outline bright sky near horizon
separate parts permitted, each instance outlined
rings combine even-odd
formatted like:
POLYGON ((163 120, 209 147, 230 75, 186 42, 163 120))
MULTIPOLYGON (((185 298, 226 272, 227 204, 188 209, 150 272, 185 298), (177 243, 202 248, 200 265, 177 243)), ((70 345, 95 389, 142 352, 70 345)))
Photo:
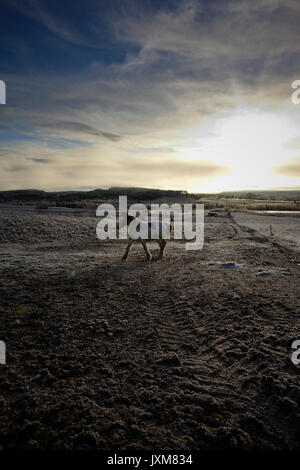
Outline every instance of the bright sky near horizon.
POLYGON ((300 78, 300 2, 295 0, 153 0, 73 0, 1 0, 0 33, 0 80, 6 81, 6 105, 0 105, 0 190, 34 188, 48 190, 88 189, 113 186, 138 186, 206 192, 252 189, 300 189, 300 106, 292 103, 292 82, 300 78))

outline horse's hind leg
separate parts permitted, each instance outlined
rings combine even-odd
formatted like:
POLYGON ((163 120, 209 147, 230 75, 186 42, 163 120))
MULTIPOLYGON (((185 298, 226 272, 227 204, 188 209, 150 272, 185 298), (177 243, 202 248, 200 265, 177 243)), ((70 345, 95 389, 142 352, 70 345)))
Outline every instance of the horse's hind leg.
POLYGON ((152 258, 152 256, 149 250, 148 249, 147 245, 145 240, 141 240, 141 242, 143 246, 146 253, 147 258, 150 262, 152 258))
POLYGON ((164 255, 164 251, 166 246, 166 241, 162 239, 159 239, 158 242, 160 246, 160 252, 158 258, 158 259, 162 259, 164 255))

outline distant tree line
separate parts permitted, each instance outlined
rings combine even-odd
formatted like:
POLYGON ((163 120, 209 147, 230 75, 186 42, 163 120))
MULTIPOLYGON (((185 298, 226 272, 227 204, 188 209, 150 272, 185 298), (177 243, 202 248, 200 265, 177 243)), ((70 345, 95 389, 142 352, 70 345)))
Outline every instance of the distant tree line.
POLYGON ((193 196, 186 191, 182 190, 166 190, 146 188, 131 188, 114 187, 107 189, 97 189, 89 191, 66 191, 48 192, 40 190, 22 190, 0 191, 0 202, 19 201, 25 202, 32 201, 52 201, 59 205, 66 201, 75 201, 99 199, 105 200, 110 199, 116 199, 121 195, 127 195, 128 198, 134 200, 153 200, 157 198, 172 197, 172 198, 181 197, 189 198, 193 196))

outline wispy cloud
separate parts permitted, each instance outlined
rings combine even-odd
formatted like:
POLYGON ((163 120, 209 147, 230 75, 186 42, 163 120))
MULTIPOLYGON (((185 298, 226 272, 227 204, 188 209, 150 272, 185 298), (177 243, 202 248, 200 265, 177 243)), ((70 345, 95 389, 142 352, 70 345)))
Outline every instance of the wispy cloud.
POLYGON ((43 158, 33 157, 29 159, 32 160, 34 162, 45 164, 49 163, 50 160, 46 158, 43 158))
POLYGON ((78 133, 85 135, 86 134, 94 136, 103 137, 109 140, 114 142, 119 141, 122 137, 119 135, 108 132, 102 131, 90 125, 84 123, 73 121, 62 121, 59 120, 55 121, 45 121, 39 124, 38 127, 42 127, 48 129, 52 129, 58 131, 59 134, 64 134, 65 132, 78 135, 78 133))
POLYGON ((206 181, 218 175, 223 175, 230 172, 229 168, 207 161, 188 161, 184 162, 166 154, 158 152, 148 158, 144 158, 143 153, 130 155, 126 149, 115 151, 109 146, 91 146, 86 150, 84 161, 79 149, 65 150, 55 154, 52 149, 45 147, 42 150, 38 144, 29 144, 15 147, 13 156, 10 149, 6 149, 7 159, 3 161, 2 170, 6 183, 5 188, 17 189, 22 187, 32 188, 33 177, 39 182, 38 187, 42 189, 72 189, 77 188, 121 185, 152 186, 154 181, 156 187, 188 188, 191 182, 200 181, 206 181), (98 158, 101 153, 105 153, 105 158, 98 158))
POLYGON ((280 175, 282 175, 295 178, 300 177, 300 157, 292 161, 283 165, 279 166, 274 169, 274 172, 280 175))

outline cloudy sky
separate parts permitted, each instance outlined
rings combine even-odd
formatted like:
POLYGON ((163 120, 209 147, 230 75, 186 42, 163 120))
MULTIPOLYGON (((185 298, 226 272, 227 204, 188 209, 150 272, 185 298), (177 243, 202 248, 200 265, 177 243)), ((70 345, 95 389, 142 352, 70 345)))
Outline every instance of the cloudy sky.
POLYGON ((300 188, 300 106, 291 102, 292 82, 300 78, 300 0, 73 0, 0 0, 0 79, 5 81, 7 89, 6 105, 0 105, 0 189, 36 188, 45 190, 88 189, 113 186, 139 186, 211 192, 227 190, 276 188, 300 188))

